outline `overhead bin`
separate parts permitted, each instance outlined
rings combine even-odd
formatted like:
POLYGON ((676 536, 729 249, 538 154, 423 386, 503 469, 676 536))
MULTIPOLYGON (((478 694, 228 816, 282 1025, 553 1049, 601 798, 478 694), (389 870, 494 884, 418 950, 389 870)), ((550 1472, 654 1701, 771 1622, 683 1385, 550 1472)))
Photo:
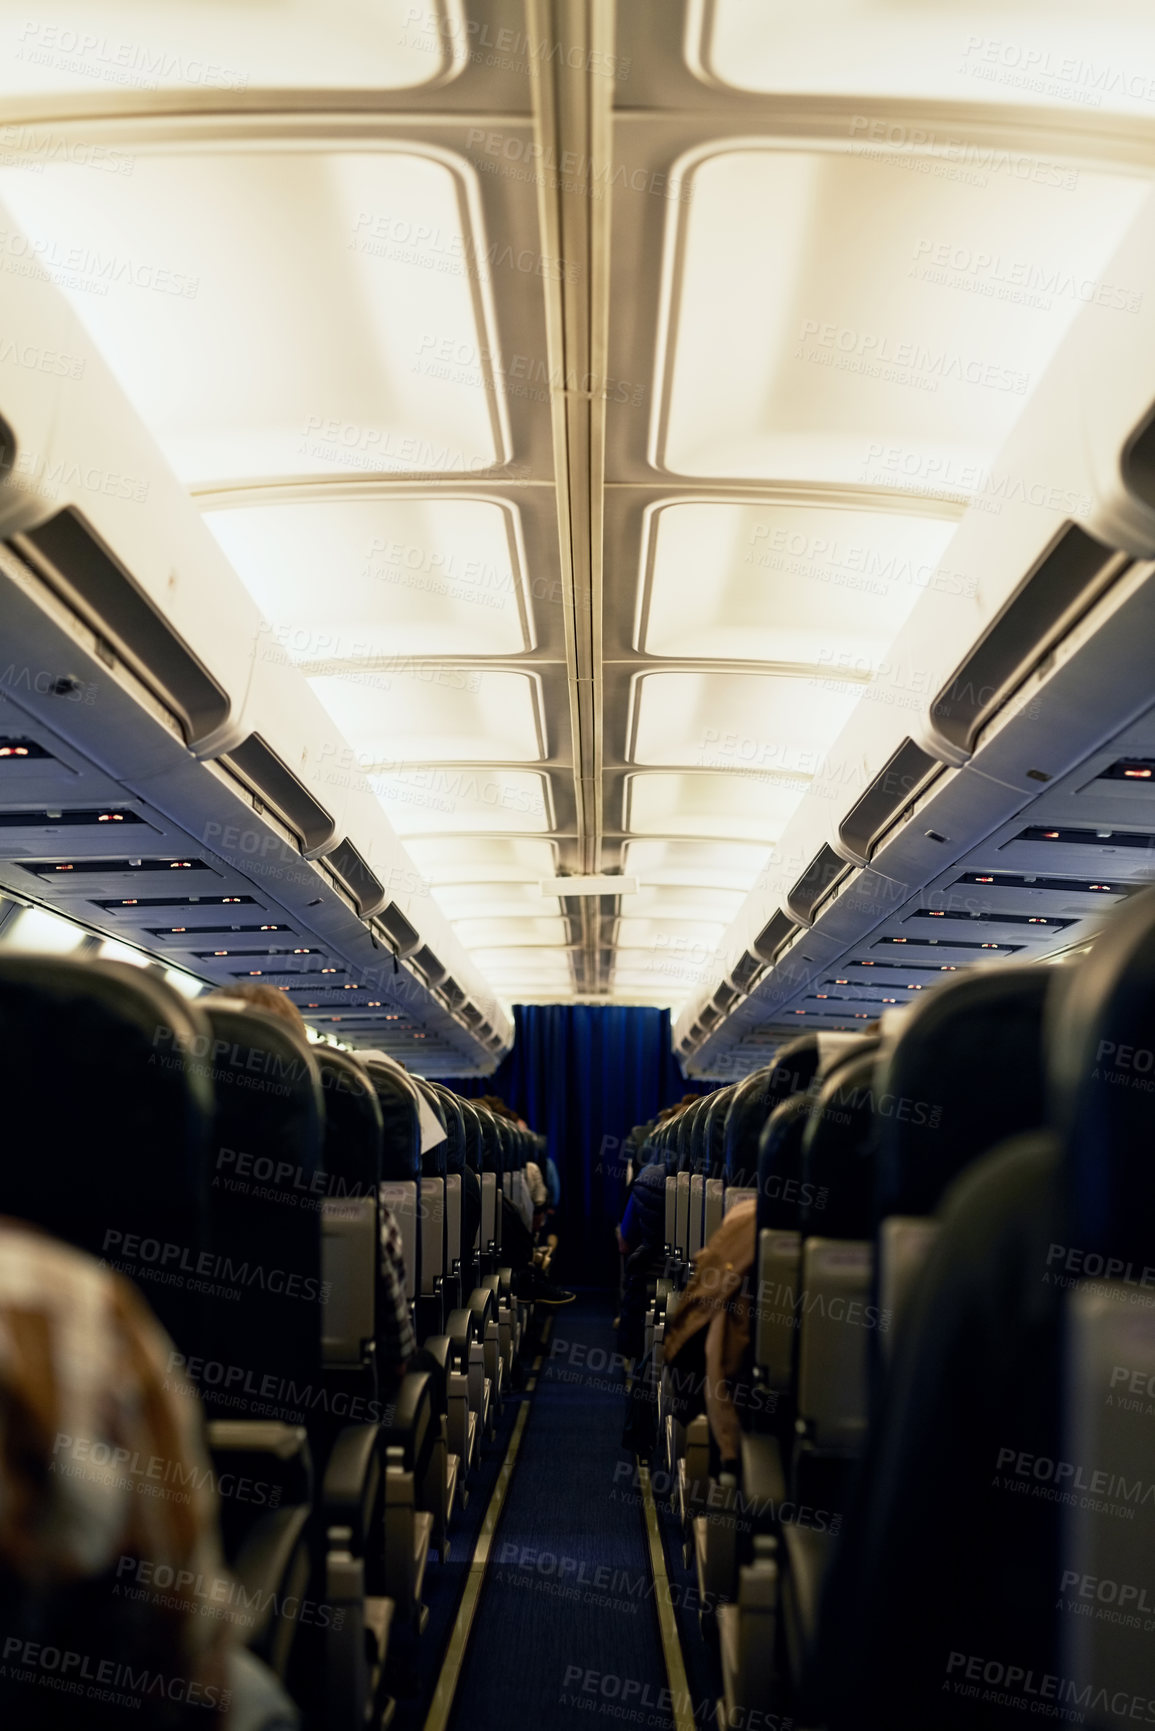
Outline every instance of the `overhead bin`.
MULTIPOLYGON (((6 732, 44 736, 92 776, 111 773, 122 801, 146 800, 172 832, 170 848, 134 843, 142 862, 156 855, 158 885, 187 858, 189 879, 209 876, 260 912, 282 909, 285 917, 248 921, 275 934, 302 921, 347 969, 340 1021, 351 1038, 395 997, 434 1034, 458 1047, 457 1067, 490 1066, 493 1053, 421 978, 397 965, 424 944, 459 976, 501 1045, 510 1041, 509 1020, 468 959, 398 840, 354 757, 301 673, 263 639, 259 612, 54 284, 9 272, 0 277, 0 320, 27 345, 76 360, 66 376, 21 366, 14 344, 0 352, 0 410, 8 462, 0 476, 0 576, 9 646, 47 676, 35 686, 7 688, 6 732), (380 968, 379 943, 393 952, 391 969, 380 968)), ((125 925, 85 897, 85 915, 96 927, 125 925)), ((162 940, 126 929, 123 934, 151 948, 162 940)), ((60 869, 78 882, 83 875, 66 856, 60 869)), ((62 844, 44 851, 55 874, 62 844)), ((125 906, 145 899, 134 892, 119 898, 125 906)))

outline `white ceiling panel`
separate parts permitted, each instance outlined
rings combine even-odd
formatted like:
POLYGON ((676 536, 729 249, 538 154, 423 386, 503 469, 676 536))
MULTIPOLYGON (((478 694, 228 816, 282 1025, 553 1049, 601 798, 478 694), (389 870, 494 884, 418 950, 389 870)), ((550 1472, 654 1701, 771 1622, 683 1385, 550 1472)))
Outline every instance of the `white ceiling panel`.
POLYGON ((480 765, 444 766, 370 775, 370 781, 397 832, 403 836, 443 835, 464 832, 486 833, 541 834, 553 827, 547 776, 480 765))
POLYGON ((728 837, 740 841, 760 841, 770 845, 777 839, 801 799, 805 784, 798 780, 785 785, 742 773, 693 771, 681 773, 650 771, 627 776, 625 826, 638 834, 708 838, 728 837))
POLYGON ((483 917, 514 919, 561 915, 561 902, 556 896, 541 896, 535 883, 494 882, 445 885, 434 891, 436 901, 448 918, 453 921, 483 917))
POLYGON ((385 213, 393 224, 436 229, 485 255, 476 212, 469 216, 470 172, 462 159, 380 145, 358 153, 288 143, 278 147, 135 156, 131 175, 97 174, 83 165, 55 166, 38 175, 0 170, 0 193, 26 231, 43 268, 58 281, 181 478, 192 485, 251 479, 406 472, 477 473, 507 456, 503 405, 494 376, 495 340, 478 320, 483 302, 467 272, 423 268, 437 257, 394 245, 374 252, 365 236, 365 214, 385 213), (474 361, 452 369, 435 363, 432 349, 444 341, 474 361))
POLYGON ((6 0, 0 9, 0 92, 8 96, 66 92, 76 96, 160 90, 233 93, 272 87, 316 89, 370 88, 407 89, 444 79, 462 63, 468 39, 460 0, 329 0, 322 12, 311 0, 196 0, 195 4, 157 6, 154 0, 107 0, 96 14, 87 0, 36 0, 18 5, 6 0))
POLYGON ((383 667, 315 677, 309 682, 342 734, 355 747, 359 763, 371 773, 413 763, 537 762, 543 756, 538 681, 530 674, 434 664, 386 663, 383 667))
POLYGON ((554 843, 508 837, 415 837, 408 845, 408 851, 428 881, 436 886, 494 882, 517 884, 552 877, 556 873, 557 851, 554 843))
MULTIPOLYGON (((721 918, 726 921, 736 913, 743 900, 742 890, 702 886, 692 888, 675 885, 656 885, 641 889, 638 893, 621 897, 622 917, 652 918, 664 921, 697 921, 721 918)), ((652 844, 629 844, 633 847, 652 844)))
POLYGON ((1155 55, 1146 0, 1112 0, 1090 9, 1082 0, 1014 0, 1004 7, 947 0, 928 6, 893 0, 815 0, 803 10, 783 0, 695 0, 689 11, 686 49, 691 66, 708 77, 749 92, 893 95, 1042 106, 1064 103, 1132 114, 1145 113, 1155 85, 1155 55))
POLYGON ((460 920, 455 923, 456 934, 468 948, 487 948, 554 945, 564 945, 568 942, 569 932, 567 922, 560 918, 515 917, 509 918, 484 918, 460 920))
POLYGON ((652 508, 648 515, 636 646, 653 656, 798 663, 850 668, 879 662, 923 592, 956 593, 966 586, 950 572, 947 552, 955 521, 889 512, 780 504, 682 501, 652 508))
POLYGON ((821 770, 824 753, 849 719, 862 694, 862 688, 840 683, 831 691, 830 680, 729 672, 663 672, 640 674, 635 682, 632 760, 640 763, 740 771, 773 786, 777 777, 786 777, 798 793, 821 770))
POLYGON ((711 890, 747 893, 769 860, 766 845, 746 845, 732 841, 650 840, 631 840, 623 850, 623 869, 626 875, 633 876, 643 888, 648 885, 704 886, 711 890))
MULTIPOLYGON (((1147 183, 1084 170, 1062 199, 1040 199, 1036 186, 1010 178, 999 189, 895 172, 889 164, 848 153, 750 146, 714 148, 686 170, 690 197, 670 206, 661 407, 653 431, 653 461, 680 475, 857 483, 886 468, 889 451, 914 452, 926 481, 975 488, 974 472, 990 462, 1134 215, 1147 183)), ((1106 283, 1124 318, 1143 285, 1106 283)))
POLYGON ((723 921, 665 921, 658 919, 623 917, 617 922, 616 937, 622 949, 636 949, 652 946, 659 949, 676 945, 680 949, 690 946, 703 946, 711 951, 726 927, 723 921))
POLYGON ((264 614, 265 653, 305 665, 330 659, 517 654, 531 648, 517 510, 499 501, 460 498, 388 497, 268 504, 207 512, 207 523, 264 614))

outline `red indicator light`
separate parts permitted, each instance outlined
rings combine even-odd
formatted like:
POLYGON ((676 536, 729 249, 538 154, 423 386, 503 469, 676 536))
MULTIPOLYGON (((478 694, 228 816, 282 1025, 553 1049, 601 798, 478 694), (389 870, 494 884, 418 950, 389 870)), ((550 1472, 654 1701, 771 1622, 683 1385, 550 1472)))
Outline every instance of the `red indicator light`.
POLYGON ((1059 839, 1059 831, 1052 831, 1050 832, 1044 832, 1044 839, 1059 839))
POLYGON ((54 868, 59 871, 69 871, 74 869, 73 864, 59 864, 54 868))
POLYGON ((1123 772, 1124 778, 1135 779, 1150 779, 1153 771, 1149 768, 1125 768, 1123 772))
POLYGON ((170 869, 191 869, 191 862, 185 861, 170 861, 170 869))
POLYGON ((984 877, 979 877, 974 880, 978 883, 987 884, 992 884, 994 881, 993 877, 988 876, 984 877))
POLYGON ((5 746, 0 748, 0 758, 19 757, 28 757, 28 748, 21 746, 5 746))

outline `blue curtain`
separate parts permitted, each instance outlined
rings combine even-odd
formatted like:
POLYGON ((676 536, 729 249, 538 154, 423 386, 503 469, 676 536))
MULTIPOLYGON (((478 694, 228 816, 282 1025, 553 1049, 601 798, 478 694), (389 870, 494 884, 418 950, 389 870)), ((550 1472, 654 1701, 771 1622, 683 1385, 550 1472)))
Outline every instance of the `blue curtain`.
POLYGON ((625 1138, 633 1125, 644 1122, 688 1092, 709 1092, 712 1084, 686 1084, 671 1051, 669 1011, 648 1008, 551 1004, 514 1007, 516 1037, 512 1050, 492 1076, 446 1083, 467 1098, 497 1093, 535 1130, 546 1134, 561 1178, 560 1261, 564 1277, 589 1283, 616 1284, 619 1270, 613 1229, 621 1217, 625 1196, 625 1138))

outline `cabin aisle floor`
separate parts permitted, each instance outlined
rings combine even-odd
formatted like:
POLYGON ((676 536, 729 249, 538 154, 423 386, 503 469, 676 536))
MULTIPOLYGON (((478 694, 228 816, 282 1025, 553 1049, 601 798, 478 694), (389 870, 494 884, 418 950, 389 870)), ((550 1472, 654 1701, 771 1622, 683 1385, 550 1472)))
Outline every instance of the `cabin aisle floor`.
POLYGON ((507 1500, 497 1532, 451 1722, 451 1731, 505 1731, 524 1722, 562 1731, 571 1726, 627 1721, 650 1731, 667 1731, 673 1725, 642 1513, 632 1483, 633 1464, 620 1447, 625 1402, 621 1374, 614 1367, 613 1295, 595 1292, 556 1312, 507 1500))

